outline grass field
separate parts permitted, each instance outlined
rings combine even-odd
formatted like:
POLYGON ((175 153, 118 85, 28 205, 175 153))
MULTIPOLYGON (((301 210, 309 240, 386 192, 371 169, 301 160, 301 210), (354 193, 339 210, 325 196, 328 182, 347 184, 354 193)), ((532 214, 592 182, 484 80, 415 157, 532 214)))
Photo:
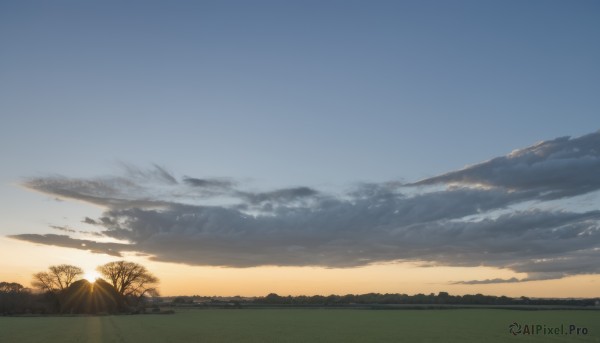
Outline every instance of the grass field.
POLYGON ((357 310, 313 309, 207 310, 190 309, 177 311, 174 315, 97 316, 81 317, 0 317, 0 342, 195 342, 444 342, 600 342, 600 311, 530 311, 473 309, 439 310, 357 310), (571 323, 588 329, 587 335, 548 335, 514 336, 509 333, 509 325, 514 322, 521 324, 537 324, 552 327, 564 324, 566 330, 571 323))

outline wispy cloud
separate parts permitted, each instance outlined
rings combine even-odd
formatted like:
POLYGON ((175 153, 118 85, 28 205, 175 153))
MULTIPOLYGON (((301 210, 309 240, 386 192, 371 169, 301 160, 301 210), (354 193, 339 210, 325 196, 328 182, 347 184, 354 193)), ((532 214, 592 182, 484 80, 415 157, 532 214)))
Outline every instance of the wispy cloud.
POLYGON ((209 189, 215 189, 228 190, 232 189, 235 184, 233 181, 225 178, 205 178, 201 179, 186 176, 181 180, 188 185, 195 187, 209 189))
POLYGON ((350 267, 397 260, 416 261, 436 265, 465 266, 492 266, 529 274, 526 278, 459 281, 464 284, 520 282, 565 277, 571 275, 600 273, 600 210, 574 212, 566 208, 536 206, 548 200, 570 198, 600 189, 600 131, 577 138, 560 138, 543 142, 488 161, 417 182, 402 185, 396 182, 361 184, 338 197, 304 185, 260 192, 245 191, 242 184, 226 178, 177 177, 158 165, 146 170, 126 165, 124 175, 90 179, 80 179, 57 176, 27 179, 24 186, 57 197, 86 201, 107 208, 100 218, 84 218, 83 222, 99 227, 103 236, 127 241, 131 244, 106 243, 76 240, 67 236, 22 234, 11 237, 32 242, 87 250, 114 255, 124 251, 135 251, 147 254, 156 260, 198 265, 248 267, 264 265, 350 267), (215 197, 228 197, 229 205, 216 205, 208 203, 215 197))
POLYGON ((89 240, 75 239, 65 235, 47 234, 43 235, 35 234, 21 234, 19 235, 12 235, 7 237, 39 244, 57 246, 61 247, 72 248, 89 251, 93 253, 100 253, 113 256, 122 257, 121 252, 134 250, 136 249, 130 249, 128 244, 112 243, 98 242, 89 240))
POLYGON ((77 230, 74 230, 66 226, 64 226, 50 225, 50 228, 60 231, 66 232, 73 233, 77 232, 77 230))
POLYGON ((517 283, 522 281, 514 277, 506 279, 498 278, 490 279, 478 280, 460 281, 452 283, 454 284, 465 284, 469 285, 488 284, 509 283, 517 283))

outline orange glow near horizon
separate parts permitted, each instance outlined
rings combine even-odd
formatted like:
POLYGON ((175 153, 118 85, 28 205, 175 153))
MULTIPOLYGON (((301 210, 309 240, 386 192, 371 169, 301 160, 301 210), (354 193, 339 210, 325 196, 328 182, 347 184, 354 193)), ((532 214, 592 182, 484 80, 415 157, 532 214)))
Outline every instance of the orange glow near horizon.
POLYGON ((484 267, 432 267, 424 268, 406 263, 367 266, 358 268, 338 269, 330 269, 314 267, 263 267, 239 269, 233 268, 193 267, 161 263, 154 266, 161 277, 162 295, 171 295, 264 296, 271 292, 283 295, 312 295, 382 293, 430 294, 445 291, 455 295, 476 294, 537 297, 595 297, 599 295, 600 276, 592 275, 572 277, 563 279, 520 283, 473 285, 451 284, 456 281, 478 278, 497 278, 524 277, 510 271, 484 267))
POLYGON ((517 274, 509 270, 486 267, 422 267, 415 263, 392 263, 353 268, 289 267, 277 267, 271 266, 248 268, 205 267, 152 261, 132 254, 121 258, 72 249, 38 245, 0 237, 0 281, 17 282, 31 288, 32 274, 45 270, 51 265, 66 263, 79 266, 86 271, 85 279, 90 280, 99 276, 95 271, 97 266, 121 259, 142 264, 160 279, 159 289, 162 296, 189 295, 220 296, 264 296, 270 293, 293 295, 387 293, 426 294, 444 291, 457 295, 482 293, 488 295, 504 295, 512 297, 600 297, 600 275, 584 275, 555 280, 515 283, 475 285, 453 284, 453 282, 477 279, 509 278, 513 277, 522 278, 525 274, 517 274))

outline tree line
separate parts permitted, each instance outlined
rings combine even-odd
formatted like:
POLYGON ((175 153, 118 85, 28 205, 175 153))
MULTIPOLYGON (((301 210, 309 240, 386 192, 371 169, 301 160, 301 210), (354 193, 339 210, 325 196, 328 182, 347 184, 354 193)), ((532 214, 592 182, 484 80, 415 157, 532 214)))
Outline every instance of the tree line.
POLYGON ((45 271, 34 273, 32 284, 34 289, 27 288, 18 283, 10 282, 0 282, 0 315, 27 314, 80 313, 112 313, 140 311, 143 307, 146 296, 159 296, 157 286, 160 280, 151 273, 142 265, 126 261, 115 261, 100 266, 96 269, 102 277, 91 283, 83 278, 84 272, 80 267, 64 264, 51 266, 45 271))
POLYGON ((352 305, 356 304, 363 305, 380 304, 384 305, 389 304, 410 304, 426 305, 430 304, 449 305, 546 305, 573 306, 595 306, 600 299, 543 299, 539 298, 533 299, 527 297, 513 298, 502 296, 495 296, 479 294, 455 295, 451 295, 446 292, 440 292, 436 295, 435 293, 410 295, 395 293, 388 293, 384 294, 376 293, 359 294, 335 295, 324 296, 320 295, 310 296, 279 296, 278 294, 272 293, 264 297, 256 297, 252 302, 256 304, 283 305, 318 305, 323 306, 352 305))
POLYGON ((520 305, 543 306, 549 305, 554 306, 599 306, 600 298, 574 299, 557 299, 520 297, 516 298, 478 294, 452 295, 446 292, 412 295, 396 293, 388 293, 384 294, 376 293, 338 295, 290 296, 281 296, 275 293, 271 293, 266 296, 254 297, 246 297, 236 296, 232 297, 204 296, 197 295, 191 296, 178 296, 162 302, 171 306, 182 306, 186 307, 195 306, 201 307, 210 306, 233 306, 250 308, 254 306, 272 305, 279 306, 304 306, 308 307, 315 306, 340 306, 344 307, 378 305, 432 305, 436 306, 455 305, 464 305, 505 306, 520 305))

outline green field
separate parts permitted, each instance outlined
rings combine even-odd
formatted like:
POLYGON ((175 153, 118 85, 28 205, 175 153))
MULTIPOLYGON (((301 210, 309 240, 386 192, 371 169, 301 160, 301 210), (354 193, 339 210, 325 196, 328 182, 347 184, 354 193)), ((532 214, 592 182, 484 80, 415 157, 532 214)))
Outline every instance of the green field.
POLYGON ((72 317, 0 317, 0 342, 303 342, 524 342, 570 342, 574 341, 600 342, 600 311, 532 311, 469 309, 443 310, 383 310, 307 309, 209 310, 183 309, 172 315, 139 315, 72 317), (587 335, 552 335, 514 336, 509 333, 509 325, 515 321, 521 324, 537 324, 549 327, 572 324, 588 329, 587 335))

